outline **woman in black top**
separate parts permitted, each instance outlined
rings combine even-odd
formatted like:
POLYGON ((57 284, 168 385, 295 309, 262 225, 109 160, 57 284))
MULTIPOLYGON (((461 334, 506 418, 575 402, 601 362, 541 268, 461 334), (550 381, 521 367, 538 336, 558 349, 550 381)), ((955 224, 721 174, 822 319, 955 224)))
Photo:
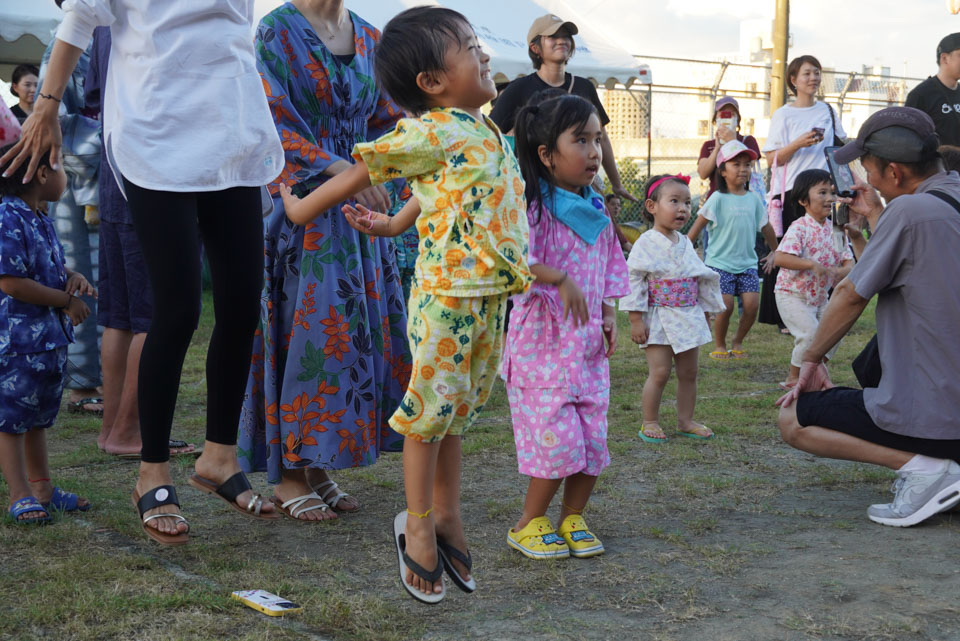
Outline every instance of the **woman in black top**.
MULTIPOLYGON (((566 73, 565 67, 575 50, 574 36, 579 31, 574 23, 563 20, 556 15, 548 14, 535 20, 528 33, 528 52, 536 72, 510 83, 498 98, 490 117, 505 134, 512 132, 517 111, 536 93, 549 89, 559 89, 583 97, 594 105, 597 110, 601 123, 604 127, 609 121, 595 88, 589 80, 566 73)), ((633 202, 640 202, 622 186, 611 142, 604 128, 602 142, 602 165, 610 183, 612 192, 633 202)))
POLYGON ((36 66, 29 64, 21 64, 15 68, 12 78, 11 93, 19 99, 19 103, 11 107, 11 111, 18 120, 22 124, 32 112, 38 83, 39 70, 36 66))

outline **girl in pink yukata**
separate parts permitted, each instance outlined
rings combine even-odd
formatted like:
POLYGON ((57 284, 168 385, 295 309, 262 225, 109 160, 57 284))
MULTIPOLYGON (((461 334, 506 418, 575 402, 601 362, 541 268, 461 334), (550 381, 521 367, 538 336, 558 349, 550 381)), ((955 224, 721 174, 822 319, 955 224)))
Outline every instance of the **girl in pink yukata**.
POLYGON ((643 388, 642 401, 643 419, 639 434, 643 441, 653 443, 666 441, 667 437, 659 425, 659 409, 664 388, 676 362, 678 431, 685 436, 701 439, 712 439, 713 431, 692 420, 696 401, 699 347, 712 339, 705 313, 716 313, 726 309, 720 286, 720 276, 701 261, 688 238, 679 232, 690 216, 691 198, 688 186, 689 176, 653 176, 646 185, 645 215, 654 225, 634 243, 627 261, 631 294, 621 302, 620 309, 629 311, 632 341, 645 350, 650 372, 643 388))
POLYGON ((530 228, 529 264, 536 281, 528 292, 515 297, 507 336, 503 371, 511 410, 520 473, 531 477, 521 517, 507 535, 507 545, 534 559, 595 556, 605 551, 600 539, 589 530, 582 516, 597 478, 610 461, 606 444, 609 397, 609 356, 614 352, 617 340, 615 299, 629 293, 626 265, 611 220, 605 211, 603 197, 589 186, 600 168, 602 129, 595 108, 582 97, 562 95, 522 109, 517 116, 516 143, 521 169, 526 182, 527 216, 530 228), (557 531, 545 513, 562 482, 564 486, 557 531))

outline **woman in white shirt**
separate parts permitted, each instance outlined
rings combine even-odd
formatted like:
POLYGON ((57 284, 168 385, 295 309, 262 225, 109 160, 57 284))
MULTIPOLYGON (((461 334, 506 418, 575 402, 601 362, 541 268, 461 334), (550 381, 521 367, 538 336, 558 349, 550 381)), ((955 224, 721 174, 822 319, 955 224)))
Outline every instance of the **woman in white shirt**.
MULTIPOLYGON (((763 149, 769 167, 778 166, 771 173, 771 192, 779 199, 781 191, 786 192, 782 202, 783 232, 787 230, 792 222, 804 215, 804 211, 796 208, 790 193, 796 176, 808 169, 828 169, 824 148, 834 145, 835 138, 846 136, 839 118, 831 106, 816 99, 821 83, 822 67, 819 61, 811 55, 803 55, 792 60, 787 67, 788 87, 796 99, 780 108, 772 115, 769 134, 763 149)), ((785 328, 777 312, 773 290, 778 270, 764 276, 758 322, 778 325, 785 328)))
POLYGON ((8 173, 28 159, 28 179, 42 154, 57 158, 61 142, 56 110, 73 67, 97 26, 111 26, 112 43, 104 106, 104 142, 112 169, 128 201, 154 292, 154 314, 140 361, 139 409, 142 441, 140 475, 133 494, 145 533, 162 544, 186 544, 188 525, 182 516, 170 476, 168 443, 184 356, 199 317, 201 239, 211 266, 216 322, 207 357, 207 431, 205 447, 189 482, 200 490, 217 495, 239 511, 257 518, 278 518, 271 504, 253 493, 236 460, 237 425, 259 313, 263 243, 260 187, 274 180, 283 165, 283 153, 256 69, 251 35, 253 0, 143 2, 135 0, 64 0, 65 14, 32 117, 25 123, 21 140, 0 162, 8 173))

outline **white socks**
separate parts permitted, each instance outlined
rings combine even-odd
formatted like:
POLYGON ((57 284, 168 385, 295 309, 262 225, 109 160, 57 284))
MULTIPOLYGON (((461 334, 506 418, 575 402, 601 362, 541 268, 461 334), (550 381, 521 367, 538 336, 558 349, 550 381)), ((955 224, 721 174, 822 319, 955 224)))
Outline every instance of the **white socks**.
POLYGON ((944 459, 930 457, 917 454, 897 471, 903 473, 909 472, 913 473, 930 474, 940 472, 947 461, 944 459))

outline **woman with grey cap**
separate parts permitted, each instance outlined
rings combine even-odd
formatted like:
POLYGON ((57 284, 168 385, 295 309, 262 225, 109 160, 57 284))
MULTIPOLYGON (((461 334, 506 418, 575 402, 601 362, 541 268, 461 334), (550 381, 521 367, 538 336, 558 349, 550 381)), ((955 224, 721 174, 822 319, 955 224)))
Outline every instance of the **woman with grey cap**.
MULTIPOLYGON (((551 89, 559 89, 579 96, 589 101, 597 110, 602 126, 605 127, 609 120, 593 84, 587 79, 566 72, 566 66, 576 49, 573 37, 579 31, 575 24, 552 14, 548 14, 534 20, 527 34, 528 53, 536 72, 511 82, 498 98, 490 116, 502 131, 511 133, 514 128, 516 113, 537 93, 551 89)), ((610 183, 612 192, 633 202, 640 202, 622 186, 611 142, 604 128, 602 136, 602 165, 610 183)))
POLYGON ((897 472, 892 503, 870 505, 867 516, 876 523, 901 527, 912 526, 960 503, 960 426, 955 419, 960 406, 960 290, 955 286, 960 267, 960 175, 943 171, 933 120, 923 112, 909 107, 894 107, 878 111, 864 122, 857 139, 836 152, 837 161, 844 164, 859 158, 869 184, 857 182, 855 199, 845 199, 853 216, 864 216, 873 232, 859 263, 836 287, 802 363, 797 386, 780 399, 779 429, 784 440, 795 448, 826 458, 851 460, 883 466, 897 472), (849 331, 875 295, 881 376, 877 384, 860 389, 834 387, 823 364, 824 355, 849 331), (888 203, 884 209, 880 196, 888 203))

